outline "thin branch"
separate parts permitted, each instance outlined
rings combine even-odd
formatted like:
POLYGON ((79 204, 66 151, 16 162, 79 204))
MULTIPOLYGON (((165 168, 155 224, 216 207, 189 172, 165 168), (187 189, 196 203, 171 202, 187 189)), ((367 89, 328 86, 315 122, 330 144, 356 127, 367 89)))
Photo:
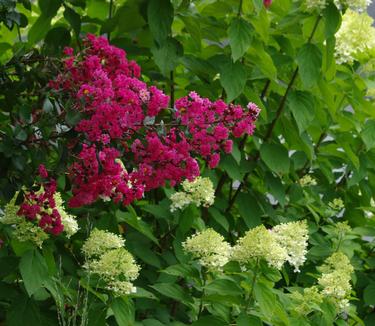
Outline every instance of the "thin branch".
MULTIPOLYGON (((273 119, 266 133, 264 138, 264 142, 267 142, 271 138, 272 134, 277 122, 281 115, 284 109, 286 103, 287 97, 295 81, 298 74, 299 68, 297 67, 294 71, 290 81, 278 107, 275 118, 273 119)), ((247 172, 244 176, 243 180, 240 184, 233 196, 230 200, 227 207, 226 212, 229 212, 233 205, 238 195, 244 186, 251 172, 247 172)), ((318 16, 315 22, 314 26, 310 35, 308 39, 307 44, 311 42, 321 19, 321 16, 318 16)), ((260 153, 258 150, 253 160, 256 162, 260 159, 260 153)))

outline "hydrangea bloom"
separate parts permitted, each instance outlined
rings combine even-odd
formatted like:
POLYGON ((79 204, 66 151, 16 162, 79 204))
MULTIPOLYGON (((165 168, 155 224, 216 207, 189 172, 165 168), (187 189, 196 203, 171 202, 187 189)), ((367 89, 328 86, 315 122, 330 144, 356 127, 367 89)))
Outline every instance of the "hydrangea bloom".
POLYGON ((375 47, 375 28, 372 26, 373 20, 367 13, 359 13, 349 9, 343 15, 341 27, 336 34, 336 42, 335 51, 336 61, 338 64, 347 63, 351 64, 355 60, 357 60, 366 55, 367 52, 375 47))
POLYGON ((91 231, 89 238, 85 242, 82 247, 82 251, 85 256, 90 258, 93 257, 98 257, 110 250, 124 247, 125 243, 125 239, 118 235, 103 230, 95 229, 91 231))
POLYGON ((212 229, 208 229, 197 233, 190 237, 183 243, 183 247, 186 252, 191 254, 194 258, 198 259, 199 263, 203 266, 210 270, 216 270, 220 269, 229 261, 231 248, 229 244, 224 239, 221 235, 212 229))
POLYGON ((300 221, 280 224, 275 226, 272 230, 277 242, 286 250, 287 254, 287 261, 295 268, 294 271, 299 273, 299 267, 306 261, 306 257, 308 241, 308 231, 307 224, 306 220, 300 221))
POLYGON ((349 296, 351 289, 351 283, 350 285, 351 275, 354 270, 347 256, 341 252, 337 252, 327 258, 323 266, 319 267, 322 274, 318 281, 319 285, 323 288, 322 290, 322 294, 332 299, 335 304, 339 312, 345 311, 349 305, 348 295, 349 296))
POLYGON ((186 180, 192 180, 201 174, 196 156, 201 156, 212 169, 219 163, 221 150, 229 154, 232 150, 232 141, 229 137, 239 137, 244 134, 252 134, 259 111, 255 104, 250 103, 246 110, 237 105, 228 105, 221 101, 212 102, 192 92, 189 96, 176 101, 175 114, 163 113, 163 117, 168 117, 172 123, 165 124, 160 119, 160 113, 168 107, 169 97, 154 86, 149 86, 140 80, 140 68, 136 63, 127 59, 125 51, 110 45, 105 38, 88 35, 82 53, 74 54, 73 49, 65 49, 64 70, 49 84, 62 97, 73 99, 70 109, 81 113, 82 118, 75 127, 79 140, 70 145, 73 152, 78 151, 69 170, 73 195, 69 203, 72 208, 93 203, 99 198, 121 203, 126 206, 133 201, 141 198, 145 192, 168 184, 172 186, 186 180), (126 167, 118 162, 120 158, 125 163, 126 167))
POLYGON ((100 279, 106 283, 105 287, 116 296, 124 295, 136 292, 136 288, 133 286, 132 282, 138 277, 140 268, 136 263, 132 255, 123 247, 125 240, 119 236, 109 232, 95 229, 91 232, 90 236, 85 242, 82 248, 82 253, 86 256, 86 261, 84 267, 89 273, 97 275, 100 279))
POLYGON ((277 241, 274 234, 268 230, 262 225, 260 225, 246 232, 245 236, 239 239, 233 248, 232 259, 238 261, 243 264, 246 264, 254 260, 263 259, 267 261, 270 266, 280 269, 288 258, 288 254, 285 248, 281 246, 277 241))
POLYGON ((211 206, 214 202, 215 195, 215 191, 212 183, 210 179, 208 178, 197 177, 194 181, 185 180, 182 185, 184 191, 174 193, 171 197, 172 204, 170 208, 172 212, 178 209, 182 209, 192 203, 199 207, 202 205, 206 207, 211 206))
POLYGON ((295 291, 292 292, 291 295, 292 300, 296 303, 296 306, 292 308, 300 315, 307 315, 315 309, 320 310, 319 306, 323 301, 323 296, 316 285, 308 288, 303 289, 303 293, 295 291))

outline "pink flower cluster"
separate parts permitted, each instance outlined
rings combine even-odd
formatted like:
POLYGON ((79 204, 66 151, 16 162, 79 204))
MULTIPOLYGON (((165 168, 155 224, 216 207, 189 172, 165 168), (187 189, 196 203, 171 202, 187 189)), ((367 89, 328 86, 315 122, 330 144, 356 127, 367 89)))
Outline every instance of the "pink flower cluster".
POLYGON ((255 122, 260 111, 258 107, 253 103, 249 103, 246 111, 239 105, 228 105, 221 100, 213 102, 206 98, 202 98, 194 92, 191 92, 188 97, 184 97, 176 101, 176 118, 181 119, 181 125, 186 126, 191 140, 190 141, 192 148, 197 154, 202 156, 208 163, 210 168, 214 168, 218 165, 220 158, 220 151, 224 150, 227 154, 232 152, 233 141, 228 138, 231 134, 237 138, 245 134, 252 134, 255 128, 255 122))
MULTIPOLYGON (((32 191, 24 193, 24 199, 20 206, 18 213, 19 216, 24 216, 27 220, 37 222, 39 227, 43 229, 47 233, 58 235, 63 232, 64 228, 60 214, 56 206, 54 196, 56 192, 56 181, 52 179, 43 183, 38 191, 32 191)), ((39 173, 41 177, 45 179, 48 178, 48 174, 44 166, 42 164, 39 168, 39 173)))
POLYGON ((88 35, 85 41, 85 49, 75 56, 71 48, 65 50, 64 69, 56 79, 50 82, 51 87, 68 98, 74 100, 72 109, 80 112, 83 116, 75 128, 80 138, 74 149, 80 151, 69 169, 73 195, 69 203, 70 207, 77 207, 95 202, 99 198, 121 202, 124 206, 142 197, 144 192, 169 184, 173 186, 186 179, 192 180, 201 173, 196 157, 201 156, 212 169, 219 163, 221 150, 229 154, 232 150, 232 141, 229 136, 239 137, 244 134, 252 134, 259 109, 251 103, 246 110, 236 105, 228 105, 220 100, 212 102, 193 93, 176 101, 175 114, 169 114, 170 121, 166 124, 160 123, 160 112, 168 107, 169 97, 154 86, 148 86, 140 79, 140 67, 134 62, 127 59, 125 51, 110 45, 105 38, 88 35))

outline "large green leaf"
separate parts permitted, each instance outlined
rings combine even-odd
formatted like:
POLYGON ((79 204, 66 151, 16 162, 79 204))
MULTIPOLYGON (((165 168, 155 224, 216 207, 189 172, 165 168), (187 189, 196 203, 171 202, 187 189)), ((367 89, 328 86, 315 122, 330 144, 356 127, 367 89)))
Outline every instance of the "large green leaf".
POLYGON ((304 132, 308 128, 310 124, 313 120, 315 115, 315 107, 314 105, 315 101, 313 96, 308 92, 298 91, 294 91, 289 95, 288 100, 289 106, 292 112, 300 133, 304 132))
POLYGON ((164 75, 169 77, 169 73, 174 70, 177 64, 178 60, 182 55, 182 48, 179 42, 174 39, 170 38, 166 40, 160 45, 157 45, 152 48, 151 51, 154 57, 155 62, 160 69, 160 70, 164 75))
POLYGON ((290 161, 288 154, 288 152, 285 147, 280 144, 266 144, 261 145, 260 154, 261 158, 268 167, 273 171, 277 173, 289 173, 290 161))
POLYGON ((318 81, 320 77, 320 73, 322 64, 322 55, 320 50, 315 44, 308 43, 303 46, 299 51, 297 57, 297 61, 301 78, 304 85, 307 88, 314 86, 318 81))
POLYGON ((370 283, 365 289, 363 295, 364 300, 367 305, 375 306, 375 283, 370 283))
POLYGON ((230 61, 221 67, 220 76, 220 81, 226 92, 227 96, 227 102, 231 102, 240 95, 243 91, 246 83, 247 75, 246 71, 243 65, 239 62, 233 63, 230 61))
POLYGON ((363 142, 364 142, 367 149, 368 150, 369 150, 375 147, 375 121, 373 120, 368 120, 365 125, 361 133, 361 135, 363 142))
POLYGON ((152 34, 154 38, 160 46, 169 37, 171 33, 171 27, 173 20, 173 7, 169 0, 150 0, 148 6, 147 11, 148 23, 152 34))
POLYGON ((22 255, 19 266, 21 275, 27 292, 30 296, 43 287, 44 282, 49 279, 48 269, 47 265, 42 255, 36 249, 27 252, 22 255))
POLYGON ((120 325, 129 326, 134 325, 134 307, 133 303, 130 298, 122 297, 116 297, 112 302, 110 306, 111 310, 112 310, 116 320, 119 326, 120 325))
POLYGON ((229 40, 232 51, 232 57, 234 62, 240 59, 250 46, 252 41, 253 35, 253 30, 250 24, 240 17, 235 17, 231 22, 228 31, 229 40))
POLYGON ((185 304, 190 305, 194 302, 192 298, 182 287, 177 284, 169 283, 156 283, 156 284, 149 286, 152 288, 157 291, 163 295, 181 302, 185 304))

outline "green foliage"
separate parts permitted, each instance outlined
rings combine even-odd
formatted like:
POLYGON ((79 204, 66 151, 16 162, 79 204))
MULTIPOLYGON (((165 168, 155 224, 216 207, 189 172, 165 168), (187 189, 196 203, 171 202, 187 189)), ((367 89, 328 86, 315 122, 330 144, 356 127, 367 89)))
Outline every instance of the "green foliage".
MULTIPOLYGON (((375 105, 369 90, 375 83, 375 76, 370 63, 356 62, 352 65, 337 65, 334 56, 335 34, 340 26, 342 14, 331 1, 321 14, 305 12, 301 1, 275 0, 267 11, 262 1, 182 0, 38 0, 0 0, 0 206, 4 207, 16 190, 33 185, 38 164, 43 163, 58 176, 58 189, 69 198, 69 181, 63 173, 74 132, 70 129, 58 134, 56 124, 61 115, 61 105, 48 92, 47 82, 60 68, 61 51, 66 44, 80 50, 85 33, 105 34, 113 44, 125 49, 129 57, 140 64, 145 82, 151 81, 170 95, 172 100, 193 90, 212 99, 218 98, 245 106, 252 100, 262 109, 254 136, 236 141, 233 154, 223 157, 217 170, 203 169, 203 175, 211 178, 216 187, 215 204, 209 208, 189 207, 182 212, 169 212, 171 188, 165 187, 127 208, 103 202, 73 211, 80 219, 80 232, 67 242, 59 238, 47 241, 41 249, 11 239, 11 227, 0 224, 0 325, 29 325, 207 325, 373 325, 375 298, 374 252, 375 222, 375 105), (184 253, 181 243, 195 231, 212 227, 232 244, 249 229, 261 224, 269 226, 302 219, 308 220, 310 236, 307 260, 298 274, 285 265, 280 272, 264 264, 253 264, 244 270, 235 262, 228 263, 222 272, 208 272, 184 253), (103 292, 98 280, 88 279, 82 269, 83 259, 80 249, 92 226, 123 234, 128 248, 141 266, 141 275, 135 283, 138 292, 115 298, 103 292), (318 304, 306 315, 297 315, 298 306, 289 293, 311 287, 319 276, 318 266, 335 251, 345 252, 354 266, 352 300, 347 314, 337 314, 336 308, 328 299, 318 304), (347 221, 353 230, 341 233, 336 223, 347 221), (343 208, 332 205, 334 198, 343 199, 343 208), (307 174, 317 182, 302 182, 307 174)), ((68 112, 63 118, 70 128, 81 118, 67 107, 68 112)))

